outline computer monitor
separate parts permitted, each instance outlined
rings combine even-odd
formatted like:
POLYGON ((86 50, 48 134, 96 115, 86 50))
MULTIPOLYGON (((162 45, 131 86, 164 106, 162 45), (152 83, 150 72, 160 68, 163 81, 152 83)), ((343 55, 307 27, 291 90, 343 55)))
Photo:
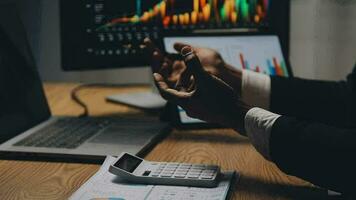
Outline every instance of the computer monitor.
POLYGON ((276 34, 280 37, 283 51, 288 55, 289 31, 289 0, 131 0, 127 1, 115 0, 88 0, 82 1, 60 0, 61 48, 61 65, 63 70, 67 71, 90 70, 98 70, 112 68, 122 68, 144 66, 148 66, 148 62, 139 46, 145 37, 150 37, 158 46, 163 47, 163 37, 168 36, 197 35, 216 33, 253 32, 271 32, 276 34))

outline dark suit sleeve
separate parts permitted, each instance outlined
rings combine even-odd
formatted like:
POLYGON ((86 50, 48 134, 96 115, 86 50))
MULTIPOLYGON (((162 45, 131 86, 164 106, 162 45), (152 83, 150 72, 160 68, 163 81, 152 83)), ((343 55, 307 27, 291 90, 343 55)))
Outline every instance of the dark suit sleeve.
POLYGON ((316 123, 283 116, 276 120, 272 128, 270 140, 270 154, 272 159, 280 169, 290 175, 296 176, 322 187, 354 196, 356 188, 355 182, 356 178, 356 129, 351 129, 339 128, 319 123, 316 123))
POLYGON ((347 80, 338 82, 326 81, 318 81, 295 78, 290 79, 279 77, 271 77, 271 95, 270 110, 281 115, 292 116, 304 119, 342 127, 356 127, 356 92, 355 88, 356 84, 356 74, 354 69, 354 72, 348 76, 347 80))

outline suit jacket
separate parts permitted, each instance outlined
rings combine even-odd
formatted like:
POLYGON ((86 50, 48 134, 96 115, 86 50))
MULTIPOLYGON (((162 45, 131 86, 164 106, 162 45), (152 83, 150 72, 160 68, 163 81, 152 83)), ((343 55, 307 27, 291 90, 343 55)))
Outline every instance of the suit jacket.
POLYGON ((290 79, 278 77, 271 77, 271 111, 283 115, 274 124, 272 128, 270 142, 270 151, 272 160, 286 173, 300 177, 312 183, 326 188, 355 196, 356 182, 356 87, 356 67, 353 72, 348 76, 346 81, 335 82, 329 81, 317 81, 294 78, 290 79))

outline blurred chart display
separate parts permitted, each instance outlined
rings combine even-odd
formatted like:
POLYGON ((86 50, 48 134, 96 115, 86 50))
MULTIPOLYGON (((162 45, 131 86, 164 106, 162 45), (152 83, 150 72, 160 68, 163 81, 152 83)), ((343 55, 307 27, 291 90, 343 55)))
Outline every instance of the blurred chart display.
POLYGON ((198 30, 223 30, 244 28, 249 29, 266 29, 269 25, 269 14, 271 0, 129 0, 125 1, 119 0, 82 0, 78 1, 66 0, 61 0, 61 23, 62 55, 62 69, 69 70, 94 69, 147 65, 147 61, 142 57, 144 54, 140 48, 140 44, 145 37, 149 37, 161 46, 163 35, 180 35, 198 30))

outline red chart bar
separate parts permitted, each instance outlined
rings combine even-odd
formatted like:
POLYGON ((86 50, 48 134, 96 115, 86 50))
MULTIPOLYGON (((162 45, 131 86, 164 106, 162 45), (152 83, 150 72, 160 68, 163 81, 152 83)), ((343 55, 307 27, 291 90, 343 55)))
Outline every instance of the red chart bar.
POLYGON ((274 56, 273 58, 273 62, 275 67, 276 73, 277 75, 282 76, 284 75, 282 74, 284 74, 282 69, 277 60, 274 56))
POLYGON ((242 64, 242 69, 246 69, 246 67, 243 54, 241 52, 239 56, 240 56, 241 66, 242 64))
POLYGON ((255 72, 256 70, 256 72, 260 72, 261 71, 259 66, 256 66, 255 72))

